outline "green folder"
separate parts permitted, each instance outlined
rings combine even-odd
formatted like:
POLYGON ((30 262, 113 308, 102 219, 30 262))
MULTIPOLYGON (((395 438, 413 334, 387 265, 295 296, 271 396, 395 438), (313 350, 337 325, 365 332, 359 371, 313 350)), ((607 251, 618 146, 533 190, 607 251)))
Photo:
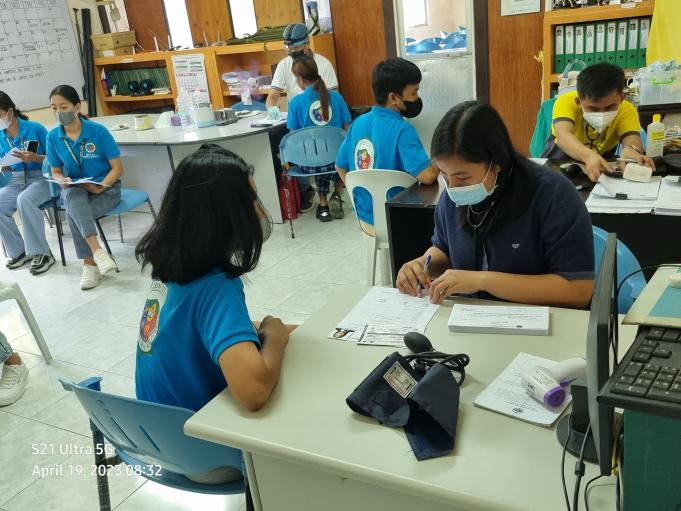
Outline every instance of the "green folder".
POLYGON ((606 26, 606 32, 605 36, 606 50, 605 61, 611 64, 616 64, 617 34, 617 21, 609 21, 606 26))
POLYGON ((632 18, 628 20, 628 39, 627 44, 626 67, 628 69, 633 69, 638 68, 638 59, 639 37, 639 18, 632 18))
POLYGON ((584 28, 584 62, 589 66, 595 63, 595 34, 596 26, 593 24, 587 24, 584 28))
POLYGON ((564 25, 556 25, 555 28, 554 57, 554 73, 562 73, 565 67, 564 42, 564 25))
POLYGON ((604 62, 606 59, 606 34, 607 32, 606 23, 601 22, 595 24, 595 43, 594 62, 597 63, 604 62))
POLYGON ((565 66, 567 66, 574 61, 574 45, 575 41, 574 34, 574 25, 565 25, 564 31, 565 35, 564 39, 565 41, 564 50, 564 54, 565 66))
POLYGON ((636 67, 639 68, 646 67, 647 50, 649 31, 651 22, 651 18, 641 18, 639 24, 639 43, 638 48, 637 63, 636 67))
POLYGON ((575 25, 574 32, 575 49, 574 54, 574 60, 585 61, 584 50, 584 43, 585 45, 584 36, 584 25, 579 24, 575 25))
POLYGON ((616 64, 623 69, 626 69, 627 53, 628 25, 628 20, 621 20, 617 22, 617 39, 616 64))

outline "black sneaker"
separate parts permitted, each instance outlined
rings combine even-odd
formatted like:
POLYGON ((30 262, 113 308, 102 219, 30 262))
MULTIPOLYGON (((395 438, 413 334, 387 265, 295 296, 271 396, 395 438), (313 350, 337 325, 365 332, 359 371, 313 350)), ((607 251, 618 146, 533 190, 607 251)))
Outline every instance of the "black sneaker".
POLYGON ((301 192, 301 204, 300 209, 301 213, 305 213, 311 211, 314 206, 314 200, 315 192, 314 188, 310 188, 301 192))
POLYGON ((6 264, 6 267, 11 270, 17 269, 29 262, 32 258, 24 253, 15 258, 8 260, 6 264))
POLYGON ((52 254, 41 254, 37 255, 34 255, 30 266, 30 273, 34 275, 44 273, 56 262, 52 254))
POLYGON ((338 192, 333 192, 330 197, 328 201, 331 216, 335 219, 344 219, 343 200, 338 192))
POLYGON ((318 206, 317 209, 316 213, 316 217, 322 222, 328 222, 332 221, 332 218, 328 206, 318 206))

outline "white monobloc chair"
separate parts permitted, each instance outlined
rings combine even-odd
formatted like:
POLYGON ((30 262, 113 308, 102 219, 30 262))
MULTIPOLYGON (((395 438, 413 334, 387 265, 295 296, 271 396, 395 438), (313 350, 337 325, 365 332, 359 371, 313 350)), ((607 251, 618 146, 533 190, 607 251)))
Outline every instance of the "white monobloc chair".
POLYGON ((362 188, 368 191, 372 198, 374 221, 374 237, 363 230, 367 251, 367 285, 371 286, 375 285, 375 273, 377 256, 380 250, 381 270, 381 283, 390 283, 391 269, 385 202, 388 191, 396 187, 407 188, 418 182, 416 178, 402 171, 390 170, 372 169, 368 171, 355 170, 346 174, 345 183, 355 211, 354 194, 354 188, 362 188))
POLYGON ((46 363, 50 364, 53 359, 40 329, 22 291, 16 283, 4 282, 0 281, 0 302, 8 300, 15 300, 19 306, 39 347, 41 353, 46 363))

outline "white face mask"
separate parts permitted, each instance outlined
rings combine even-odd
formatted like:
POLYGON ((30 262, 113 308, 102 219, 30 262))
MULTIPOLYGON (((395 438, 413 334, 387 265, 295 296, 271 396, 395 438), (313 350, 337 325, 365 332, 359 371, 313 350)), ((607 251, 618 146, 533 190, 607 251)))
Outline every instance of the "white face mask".
POLYGON ((583 115, 584 119, 592 128, 600 133, 604 132, 607 128, 614 120, 618 114, 618 110, 613 111, 601 112, 587 112, 583 111, 583 115))
POLYGON ((9 111, 7 113, 4 117, 0 117, 0 130, 7 130, 11 123, 9 111))

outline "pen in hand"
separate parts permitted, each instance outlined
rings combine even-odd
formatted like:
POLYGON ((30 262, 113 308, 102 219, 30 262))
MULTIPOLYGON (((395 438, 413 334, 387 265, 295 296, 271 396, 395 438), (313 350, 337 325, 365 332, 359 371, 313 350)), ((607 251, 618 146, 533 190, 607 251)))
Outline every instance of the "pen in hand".
MULTIPOLYGON (((430 264, 431 260, 431 256, 432 255, 428 254, 425 261, 423 273, 427 274, 430 264)), ((422 284, 420 280, 419 279, 417 289, 417 293, 420 298, 421 295, 421 291, 424 289, 422 284)))

